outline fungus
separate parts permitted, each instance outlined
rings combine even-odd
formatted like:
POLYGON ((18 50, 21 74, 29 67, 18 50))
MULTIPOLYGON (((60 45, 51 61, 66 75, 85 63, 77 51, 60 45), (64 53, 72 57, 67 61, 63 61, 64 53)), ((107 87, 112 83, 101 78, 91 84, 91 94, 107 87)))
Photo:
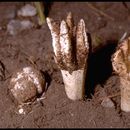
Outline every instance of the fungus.
POLYGON ((116 51, 113 55, 112 58, 112 62, 113 70, 114 70, 116 74, 118 74, 120 78, 120 82, 121 96, 121 110, 126 111, 124 112, 129 112, 130 110, 130 37, 126 39, 119 44, 116 51))
POLYGON ((21 71, 21 69, 14 73, 12 76, 10 83, 9 89, 13 96, 17 101, 20 105, 25 103, 30 102, 35 100, 37 96, 43 93, 45 89, 45 79, 39 70, 36 69, 32 67, 24 67, 21 71))
POLYGON ((53 19, 49 18, 46 19, 47 21, 48 26, 51 32, 52 40, 52 44, 54 52, 54 58, 56 63, 61 71, 62 76, 65 87, 65 91, 69 99, 74 100, 78 100, 83 99, 85 92, 85 80, 87 68, 87 62, 89 50, 89 47, 88 36, 86 32, 85 23, 83 19, 82 19, 79 21, 77 26, 74 25, 74 22, 71 13, 68 13, 66 20, 62 20, 60 24, 55 22, 53 19))

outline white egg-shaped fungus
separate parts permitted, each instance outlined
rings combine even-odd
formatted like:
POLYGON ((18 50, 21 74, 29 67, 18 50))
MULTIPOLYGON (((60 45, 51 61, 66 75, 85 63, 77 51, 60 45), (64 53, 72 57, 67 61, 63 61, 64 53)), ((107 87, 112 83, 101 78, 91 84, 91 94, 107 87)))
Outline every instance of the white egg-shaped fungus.
POLYGON ((13 96, 17 101, 20 104, 28 102, 33 101, 35 100, 37 96, 43 93, 45 89, 45 85, 46 83, 44 75, 42 75, 42 73, 38 70, 32 67, 24 67, 24 68, 19 70, 13 74, 11 79, 9 89, 13 96))

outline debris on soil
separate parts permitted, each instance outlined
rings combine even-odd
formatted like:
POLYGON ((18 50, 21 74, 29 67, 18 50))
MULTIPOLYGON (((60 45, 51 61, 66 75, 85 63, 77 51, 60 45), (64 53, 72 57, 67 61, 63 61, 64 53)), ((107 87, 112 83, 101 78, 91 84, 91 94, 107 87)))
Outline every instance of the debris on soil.
POLYGON ((119 43, 123 42, 127 35, 127 32, 125 32, 119 40, 119 43))
POLYGON ((102 85, 98 84, 95 89, 95 93, 94 96, 98 98, 102 97, 106 97, 107 95, 107 93, 106 93, 104 88, 100 86, 102 85))
POLYGON ((9 34, 14 36, 15 35, 16 35, 22 31, 28 29, 32 28, 34 24, 28 20, 21 20, 23 21, 17 20, 12 20, 8 23, 7 28, 7 32, 8 30, 9 34))
POLYGON ((107 98, 104 98, 102 102, 101 103, 101 104, 103 107, 112 108, 114 107, 114 103, 113 102, 110 98, 106 97, 107 98))
POLYGON ((36 15, 37 13, 37 11, 35 7, 29 4, 27 4, 24 6, 19 10, 18 11, 17 15, 20 16, 27 17, 31 17, 36 15))
POLYGON ((103 43, 103 41, 101 37, 96 34, 94 35, 93 33, 92 38, 92 46, 93 50, 94 48, 98 49, 96 48, 101 48, 101 47, 103 43))
POLYGON ((98 13, 113 21, 114 21, 114 18, 111 16, 110 16, 97 8, 90 3, 87 2, 88 6, 95 11, 95 12, 98 16, 98 13))
POLYGON ((32 107, 34 107, 30 104, 32 103, 24 103, 26 104, 18 105, 18 107, 16 109, 16 113, 21 115, 25 115, 31 112, 32 111, 32 107))
POLYGON ((44 78, 42 74, 41 76, 40 70, 39 72, 38 70, 31 67, 26 67, 21 70, 20 70, 15 73, 14 74, 11 79, 9 89, 12 94, 16 100, 17 100, 18 104, 22 104, 30 102, 35 100, 38 96, 39 95, 40 95, 44 92, 45 88, 45 76, 44 78))
POLYGON ((97 17, 97 20, 95 22, 95 28, 99 30, 100 29, 105 28, 103 27, 107 26, 108 23, 107 22, 103 17, 97 17))
POLYGON ((38 19, 39 23, 39 25, 43 25, 45 22, 44 8, 43 4, 41 3, 43 2, 34 2, 35 6, 36 6, 39 17, 38 19))
POLYGON ((5 70, 4 65, 0 60, 0 81, 4 80, 5 76, 5 70))
POLYGON ((100 104, 104 107, 111 108, 115 107, 114 102, 110 99, 112 98, 119 95, 120 93, 113 94, 109 95, 108 94, 106 86, 106 85, 105 83, 105 88, 104 88, 100 86, 102 85, 98 84, 95 89, 95 95, 94 93, 95 99, 99 99, 97 100, 102 103, 100 104))

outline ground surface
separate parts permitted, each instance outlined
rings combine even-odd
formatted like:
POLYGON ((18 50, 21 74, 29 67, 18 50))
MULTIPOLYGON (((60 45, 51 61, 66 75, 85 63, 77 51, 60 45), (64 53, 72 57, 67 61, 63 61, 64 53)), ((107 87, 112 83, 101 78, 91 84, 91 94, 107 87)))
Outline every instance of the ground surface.
POLYGON ((7 128, 11 127, 16 128, 73 128, 95 128, 130 127, 130 113, 125 113, 120 110, 120 95, 116 94, 120 92, 119 83, 120 83, 118 77, 112 73, 112 68, 110 59, 117 45, 118 40, 122 37, 126 31, 129 36, 130 29, 129 25, 130 21, 130 16, 129 11, 130 5, 128 2, 126 7, 121 3, 112 2, 106 3, 90 3, 94 6, 99 10, 105 13, 110 16, 104 16, 99 13, 92 8, 87 2, 54 2, 51 6, 48 16, 56 20, 60 20, 66 17, 67 13, 71 11, 74 17, 75 23, 77 23, 82 17, 86 23, 86 27, 91 35, 92 39, 92 46, 93 50, 89 62, 89 69, 86 80, 86 92, 87 96, 86 100, 82 101, 72 101, 68 99, 65 92, 63 83, 60 71, 54 61, 52 48, 51 43, 51 38, 50 31, 46 23, 40 28, 33 28, 29 30, 21 32, 15 36, 11 36, 6 32, 6 28, 4 28, 10 19, 6 19, 6 13, 19 9, 23 4, 15 3, 0 3, 0 25, 2 28, 0 31, 0 61, 4 64, 5 68, 5 80, 0 81, 0 128, 7 128), (48 81, 51 82, 45 95, 45 99, 41 100, 41 101, 28 106, 28 113, 24 115, 18 114, 18 109, 11 97, 9 93, 8 89, 10 78, 14 71, 25 66, 32 65, 30 61, 35 61, 39 69, 46 73, 48 81), (107 94, 108 95, 117 95, 110 98, 114 103, 115 107, 111 108, 107 108, 102 106, 99 100, 101 96, 103 87, 107 94), (95 40, 95 39, 100 37, 100 43, 95 40))

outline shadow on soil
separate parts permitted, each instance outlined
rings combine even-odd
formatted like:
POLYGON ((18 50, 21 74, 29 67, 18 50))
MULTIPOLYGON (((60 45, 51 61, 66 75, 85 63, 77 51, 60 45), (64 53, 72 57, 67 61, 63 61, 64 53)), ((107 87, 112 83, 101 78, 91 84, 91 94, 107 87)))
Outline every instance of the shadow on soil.
POLYGON ((50 11, 53 4, 53 2, 43 2, 44 10, 45 17, 47 17, 49 13, 49 11, 50 11))
POLYGON ((86 75, 86 79, 85 82, 86 80, 85 87, 86 85, 85 92, 86 96, 90 99, 92 94, 93 96, 95 87, 98 84, 102 84, 111 76, 112 72, 112 68, 111 57, 115 50, 118 42, 115 40, 110 40, 112 41, 107 41, 106 45, 100 49, 99 49, 96 51, 92 53, 90 53, 88 61, 88 67, 87 71, 88 71, 86 75))
POLYGON ((42 74, 45 78, 46 84, 47 82, 45 90, 46 92, 48 88, 49 87, 52 80, 51 76, 49 75, 47 71, 44 71, 40 70, 42 74))

